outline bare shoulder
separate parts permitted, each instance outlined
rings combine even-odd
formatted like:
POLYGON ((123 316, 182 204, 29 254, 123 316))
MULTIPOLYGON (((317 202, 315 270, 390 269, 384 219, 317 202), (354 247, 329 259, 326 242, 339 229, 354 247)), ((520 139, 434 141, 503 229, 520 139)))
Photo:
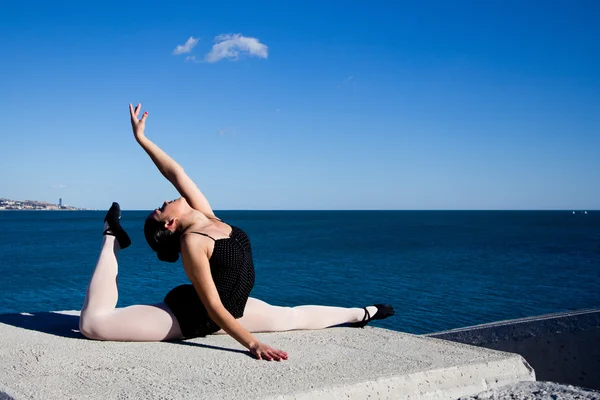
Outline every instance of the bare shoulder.
POLYGON ((207 257, 209 252, 212 245, 211 240, 205 236, 193 233, 194 232, 189 232, 183 235, 181 239, 181 251, 182 255, 190 257, 195 258, 201 255, 206 255, 207 257))

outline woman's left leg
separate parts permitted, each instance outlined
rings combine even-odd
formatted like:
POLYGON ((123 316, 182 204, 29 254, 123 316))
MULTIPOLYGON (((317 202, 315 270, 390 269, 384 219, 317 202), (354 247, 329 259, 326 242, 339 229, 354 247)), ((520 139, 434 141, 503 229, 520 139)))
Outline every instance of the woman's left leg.
POLYGON ((102 249, 89 285, 80 317, 80 330, 83 335, 91 339, 117 341, 151 341, 178 340, 183 337, 177 320, 167 305, 163 303, 152 305, 135 305, 123 308, 116 308, 118 297, 117 277, 118 273, 117 255, 120 249, 119 245, 114 236, 104 235, 102 249))
MULTIPOLYGON (((312 305, 308 305, 293 307, 285 307, 273 306, 263 301, 253 298, 249 298, 244 311, 244 316, 237 320, 244 328, 251 332, 274 332, 294 330, 310 330, 321 329, 346 323, 352 323, 361 321, 365 315, 365 310, 362 308, 347 308, 312 305)), ((377 307, 366 307, 373 316, 377 310, 377 307)), ((217 334, 225 333, 222 329, 217 334)))

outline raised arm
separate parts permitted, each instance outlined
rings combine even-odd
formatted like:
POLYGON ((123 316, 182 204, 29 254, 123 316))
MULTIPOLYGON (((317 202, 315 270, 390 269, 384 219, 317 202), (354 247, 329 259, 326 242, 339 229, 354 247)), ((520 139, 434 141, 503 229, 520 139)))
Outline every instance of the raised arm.
POLYGON ((183 168, 173 159, 145 136, 145 122, 149 112, 145 112, 139 119, 139 114, 141 110, 141 103, 134 109, 131 103, 129 104, 132 128, 136 140, 149 156, 162 174, 168 181, 172 183, 181 196, 183 196, 191 207, 201 212, 210 218, 215 218, 214 213, 207 199, 185 172, 183 168))
POLYGON ((183 264, 187 275, 197 292, 211 319, 221 328, 251 352, 257 359, 274 360, 285 360, 288 356, 286 352, 278 350, 260 342, 235 319, 223 305, 213 280, 207 253, 202 251, 203 247, 199 242, 202 238, 191 235, 186 235, 182 240, 182 246, 181 251, 183 258, 183 264))

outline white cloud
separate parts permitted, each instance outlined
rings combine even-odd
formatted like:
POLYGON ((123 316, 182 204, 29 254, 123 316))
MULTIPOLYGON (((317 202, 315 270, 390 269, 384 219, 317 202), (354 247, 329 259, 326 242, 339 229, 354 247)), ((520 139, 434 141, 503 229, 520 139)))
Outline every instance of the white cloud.
POLYGON ((224 128, 223 128, 218 131, 218 135, 222 136, 223 135, 231 135, 235 136, 236 133, 234 129, 230 127, 226 127, 224 128))
POLYGON ((179 55, 187 53, 190 53, 192 50, 197 44, 199 40, 198 38, 190 37, 186 42, 184 45, 178 45, 173 52, 174 55, 179 55))
POLYGON ((340 87, 351 84, 352 80, 353 82, 354 76, 352 75, 350 75, 338 84, 337 86, 340 87))
POLYGON ((59 189, 66 188, 66 185, 62 184, 55 184, 51 186, 54 189, 59 189))
POLYGON ((266 59, 268 56, 268 50, 267 46, 259 42, 259 40, 255 38, 242 36, 241 34, 224 34, 215 37, 215 43, 210 52, 206 54, 205 59, 208 62, 213 63, 224 59, 228 59, 236 62, 241 54, 248 54, 248 55, 266 59))
POLYGON ((200 63, 202 61, 198 61, 196 58, 196 56, 186 56, 184 60, 186 62, 200 63))

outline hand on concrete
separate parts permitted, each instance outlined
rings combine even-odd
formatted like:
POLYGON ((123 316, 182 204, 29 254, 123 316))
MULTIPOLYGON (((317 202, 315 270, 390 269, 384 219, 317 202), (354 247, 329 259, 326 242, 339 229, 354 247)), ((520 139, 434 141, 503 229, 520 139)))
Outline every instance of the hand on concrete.
POLYGON ((274 348, 262 343, 258 342, 250 346, 250 351, 257 359, 270 361, 274 360, 276 361, 287 360, 288 356, 287 352, 280 350, 274 348))

